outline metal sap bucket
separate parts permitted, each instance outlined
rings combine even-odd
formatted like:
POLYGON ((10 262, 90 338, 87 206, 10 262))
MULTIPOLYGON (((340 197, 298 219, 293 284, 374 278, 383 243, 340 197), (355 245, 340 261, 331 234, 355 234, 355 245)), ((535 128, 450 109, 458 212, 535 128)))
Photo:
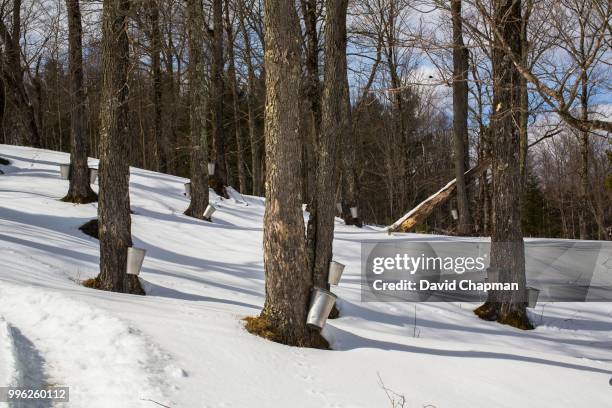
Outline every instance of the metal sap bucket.
POLYGON ((98 177, 98 169, 93 168, 89 168, 90 182, 90 184, 95 184, 96 180, 98 177))
POLYGON ((191 195, 191 184, 192 183, 188 182, 184 184, 184 188, 185 190, 184 194, 186 197, 190 197, 191 195))
POLYGON ((325 289, 315 287, 311 294, 311 301, 306 323, 308 327, 318 330, 322 329, 335 303, 337 296, 325 289))
POLYGON ((353 219, 357 219, 358 217, 358 208, 356 207, 351 207, 350 210, 351 215, 353 219))
POLYGON ((134 275, 139 275, 146 254, 146 250, 139 248, 129 247, 127 257, 127 274, 134 275))
POLYGON ((537 302, 539 295, 540 290, 532 287, 527 287, 528 306, 527 307, 531 308, 535 308, 537 304, 537 302))
POLYGON ((458 220, 458 213, 456 209, 452 209, 451 212, 452 217, 454 220, 458 220))
POLYGON ((338 285, 339 282, 343 273, 345 266, 344 264, 332 260, 330 263, 329 267, 328 282, 330 285, 338 285))
POLYGON ((342 204, 340 203, 336 203, 336 209, 339 214, 342 214, 342 204))
POLYGON ((68 180, 70 176, 70 164, 60 164, 60 174, 62 179, 68 180))
POLYGON ((215 163, 213 162, 209 162, 208 165, 208 174, 210 175, 214 175, 215 169, 215 163))
POLYGON ((212 215, 216 210, 216 207, 213 206, 215 205, 209 204, 206 209, 203 215, 204 217, 205 218, 210 219, 212 215))

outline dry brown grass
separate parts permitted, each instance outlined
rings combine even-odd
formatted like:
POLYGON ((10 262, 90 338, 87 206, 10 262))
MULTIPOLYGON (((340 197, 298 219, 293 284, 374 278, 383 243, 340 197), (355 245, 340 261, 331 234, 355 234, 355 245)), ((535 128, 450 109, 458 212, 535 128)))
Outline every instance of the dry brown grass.
MULTIPOLYGON (((246 317, 242 320, 245 321, 245 329, 250 333, 274 342, 283 344, 287 344, 279 333, 275 331, 274 326, 264 317, 258 316, 256 317, 246 317)), ((330 350, 331 348, 328 341, 317 331, 310 331, 310 337, 308 340, 308 344, 291 344, 300 347, 306 347, 326 350, 330 350)))

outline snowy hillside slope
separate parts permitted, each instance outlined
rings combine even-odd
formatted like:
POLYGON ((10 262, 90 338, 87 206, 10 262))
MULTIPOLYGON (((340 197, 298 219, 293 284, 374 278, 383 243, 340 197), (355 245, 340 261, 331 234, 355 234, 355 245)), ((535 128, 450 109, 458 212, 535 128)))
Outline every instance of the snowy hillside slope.
POLYGON ((334 351, 289 348, 251 335, 244 330, 241 318, 258 314, 264 299, 262 244, 263 198, 234 194, 234 199, 224 200, 210 193, 218 209, 211 224, 182 216, 189 201, 182 195, 185 179, 132 168, 130 183, 134 244, 148 250, 141 275, 148 295, 144 297, 89 290, 76 283, 97 274, 99 250, 97 241, 77 229, 83 222, 96 217, 96 204, 78 206, 58 201, 67 192, 68 182, 60 178, 57 163, 68 163, 68 154, 0 144, 0 156, 11 160, 11 166, 0 166, 5 173, 0 179, 0 387, 29 375, 29 382, 70 386, 70 403, 55 405, 70 407, 157 407, 156 402, 172 407, 383 407, 391 405, 380 383, 406 398, 405 407, 579 407, 609 407, 612 400, 612 303, 575 303, 541 304, 530 313, 537 329, 526 332, 477 319, 472 313, 475 303, 361 303, 359 282, 360 242, 367 240, 420 240, 425 236, 414 234, 387 235, 381 228, 367 227, 360 230, 337 223, 334 250, 335 258, 348 265, 337 292, 342 318, 330 321, 323 331, 334 351))

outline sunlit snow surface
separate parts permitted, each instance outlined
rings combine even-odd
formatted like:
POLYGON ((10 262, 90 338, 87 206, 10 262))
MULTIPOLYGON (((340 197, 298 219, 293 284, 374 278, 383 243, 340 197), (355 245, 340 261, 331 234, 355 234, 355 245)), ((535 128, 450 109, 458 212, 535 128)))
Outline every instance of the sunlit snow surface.
POLYGON ((538 329, 528 333, 478 319, 471 313, 476 304, 361 303, 359 283, 360 240, 423 239, 421 234, 386 234, 382 228, 366 227, 359 230, 336 221, 335 259, 348 265, 337 292, 342 318, 328 322, 324 332, 335 351, 289 348, 253 336, 244 331, 241 317, 258 314, 264 299, 262 244, 263 199, 234 193, 229 201, 210 195, 218 209, 211 224, 182 216, 189 201, 182 195, 185 179, 133 168, 131 172, 132 232, 135 245, 148 250, 141 275, 149 296, 143 297, 88 290, 75 282, 97 275, 99 256, 98 242, 80 232, 77 227, 96 216, 96 204, 76 206, 58 201, 67 192, 68 182, 60 179, 58 163, 68 163, 68 154, 0 144, 0 156, 9 159, 12 165, 0 167, 6 174, 0 176, 0 385, 37 386, 46 384, 70 386, 70 403, 55 406, 80 407, 158 407, 152 400, 171 407, 379 407, 392 406, 380 384, 406 397, 405 407, 581 407, 609 407, 612 399, 612 303, 576 303, 540 304, 530 314, 538 329))

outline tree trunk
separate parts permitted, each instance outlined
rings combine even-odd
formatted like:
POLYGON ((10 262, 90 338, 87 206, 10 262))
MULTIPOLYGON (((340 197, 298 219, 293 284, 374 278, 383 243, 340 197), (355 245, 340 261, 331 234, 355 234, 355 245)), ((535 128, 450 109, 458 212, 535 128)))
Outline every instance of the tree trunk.
MULTIPOLYGON (((178 165, 175 152, 177 144, 177 127, 174 120, 179 109, 180 97, 180 83, 175 79, 174 66, 174 46, 171 32, 168 32, 168 47, 164 50, 165 82, 167 87, 166 94, 167 96, 165 109, 162 109, 164 127, 163 128, 163 140, 168 143, 167 150, 167 170, 169 174, 177 174, 177 169, 178 165)), ((176 63, 180 67, 180 60, 176 63)))
POLYGON ((315 148, 316 160, 316 171, 314 196, 310 210, 308 229, 310 265, 313 275, 314 287, 329 288, 328 279, 329 265, 332 259, 332 247, 334 230, 335 196, 337 178, 335 173, 338 141, 346 137, 349 130, 349 118, 347 65, 346 54, 346 19, 348 0, 326 0, 325 36, 325 53, 324 84, 321 107, 322 117, 321 128, 315 148))
POLYGON ((225 25, 228 42, 228 76, 230 83, 232 95, 232 102, 235 137, 236 137, 236 145, 237 155, 236 159, 238 174, 239 184, 238 188, 241 193, 247 194, 247 186, 246 167, 244 158, 245 154, 245 145, 242 133, 241 126, 239 107, 238 85, 237 81, 235 65, 234 44, 234 33, 229 14, 229 1, 226 0, 225 17, 225 25))
POLYGON ((465 163, 469 161, 469 150, 466 144, 468 137, 468 63, 469 55, 463 41, 462 29, 461 0, 451 0, 451 7, 453 31, 453 129, 455 170, 457 194, 458 219, 457 231, 459 235, 467 235, 474 231, 470 215, 467 187, 464 177, 466 169, 465 163))
POLYGON ((164 139, 163 124, 162 120, 163 110, 162 98, 163 94, 162 85, 161 55, 162 43, 160 25, 160 5, 159 0, 154 0, 146 3, 150 11, 151 37, 151 66, 152 74, 153 96, 154 119, 153 128, 153 137, 155 160, 157 171, 165 173, 168 171, 167 158, 168 141, 164 139))
MULTIPOLYGON (((580 190, 579 213, 579 231, 580 239, 584 240, 588 239, 587 223, 589 194, 589 132, 584 130, 580 132, 580 154, 581 158, 580 173, 580 190)), ((580 112, 582 120, 587 121, 589 118, 588 110, 589 100, 588 76, 583 64, 580 79, 581 83, 580 104, 581 110, 580 112)), ((585 54, 584 33, 581 37, 580 50, 583 57, 585 54)))
POLYGON ((521 224, 521 179, 519 157, 519 132, 520 102, 519 73, 503 46, 503 42, 510 45, 511 51, 517 55, 521 55, 520 31, 521 27, 521 1, 494 0, 493 4, 495 24, 501 36, 494 35, 492 54, 493 84, 493 102, 491 118, 492 136, 492 156, 493 196, 492 209, 493 223, 492 228, 490 266, 499 270, 499 282, 518 283, 518 291, 489 291, 487 302, 474 311, 478 316, 486 320, 496 320, 501 323, 524 329, 533 328, 528 318, 526 310, 526 284, 524 247, 521 224))
POLYGON ((305 64, 306 78, 302 86, 302 92, 308 114, 308 118, 302 129, 304 141, 302 154, 303 160, 303 194, 304 200, 310 207, 316 193, 316 179, 317 154, 315 150, 320 131, 321 117, 321 92, 319 80, 319 38, 317 30, 318 10, 318 0, 301 0, 301 6, 305 28, 306 46, 305 64))
POLYGON ((211 100, 212 130, 214 154, 215 168, 213 187, 216 193, 221 196, 226 196, 224 186, 228 184, 228 174, 227 161, 225 147, 225 137, 223 129, 223 20, 223 15, 222 0, 212 0, 213 18, 213 30, 211 50, 212 55, 211 74, 211 100))
MULTIPOLYGON (((528 129, 529 107, 529 98, 527 85, 527 81, 522 75, 519 79, 520 95, 520 110, 519 133, 520 159, 521 187, 524 188, 527 180, 528 152, 528 129)), ((529 16, 529 12, 527 9, 521 23, 521 33, 520 37, 521 45, 521 60, 523 65, 527 67, 528 57, 528 52, 527 31, 529 16)))
POLYGON ((85 102, 86 98, 84 85, 82 51, 82 30, 79 0, 66 0, 69 34, 69 53, 71 104, 71 152, 70 181, 68 193, 61 201, 84 204, 97 201, 97 194, 91 189, 88 162, 88 141, 86 133, 86 109, 85 102))
POLYGON ((188 41, 190 58, 188 70, 189 80, 190 115, 191 161, 191 199, 190 204, 185 214, 195 218, 204 219, 204 212, 209 202, 208 173, 208 147, 206 121, 207 117, 206 70, 203 52, 204 48, 204 30, 205 18, 200 0, 188 0, 188 41))
POLYGON ((244 58, 247 66, 248 84, 248 97, 247 102, 248 116, 249 136, 251 151, 252 192, 253 196, 264 196, 264 169, 263 146, 263 139, 258 132, 256 99, 257 89, 257 80, 253 66, 252 57, 252 51, 250 38, 250 34, 246 28, 243 3, 240 0, 240 23, 245 45, 245 51, 244 58))
POLYGON ((307 328, 306 323, 312 279, 308 266, 305 244, 305 232, 303 219, 301 189, 301 165, 300 106, 299 102, 301 70, 299 20, 294 4, 283 0, 265 0, 265 41, 266 91, 265 128, 267 170, 266 179, 266 208, 264 222, 264 258, 266 282, 266 300, 259 319, 264 320, 275 334, 275 340, 288 345, 309 347, 316 345, 317 333, 307 328))
POLYGON ((7 84, 5 84, 8 91, 8 98, 11 103, 11 111, 9 117, 9 125, 13 127, 12 133, 16 135, 11 138, 11 142, 18 144, 27 144, 33 147, 41 147, 41 140, 37 122, 35 109, 26 90, 23 78, 24 70, 21 63, 21 48, 20 44, 21 34, 21 0, 13 0, 12 19, 12 28, 9 32, 3 21, 0 21, 0 38, 4 44, 5 54, 5 60, 2 64, 2 73, 7 84))
POLYGON ((102 58, 103 80, 100 123, 100 193, 98 210, 99 218, 100 260, 100 273, 96 279, 96 287, 100 289, 136 294, 145 294, 137 277, 126 273, 128 247, 132 246, 129 189, 129 166, 128 153, 129 145, 128 74, 130 66, 129 47, 127 32, 127 17, 130 7, 130 0, 104 0, 102 22, 102 58))

